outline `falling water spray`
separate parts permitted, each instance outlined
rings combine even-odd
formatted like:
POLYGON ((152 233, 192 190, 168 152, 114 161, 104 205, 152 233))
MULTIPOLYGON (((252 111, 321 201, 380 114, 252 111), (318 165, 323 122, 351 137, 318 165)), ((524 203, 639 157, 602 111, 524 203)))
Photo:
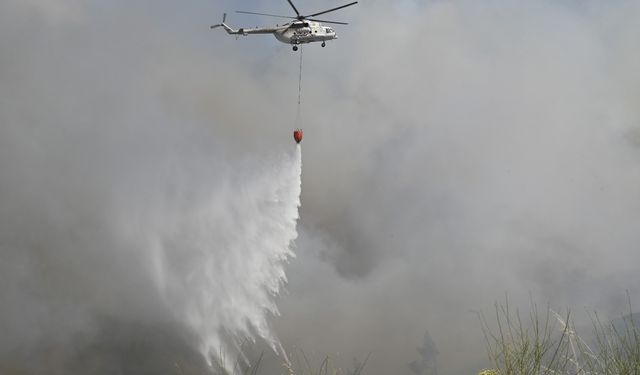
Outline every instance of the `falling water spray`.
POLYGON ((248 169, 211 193, 195 200, 198 204, 189 208, 182 214, 176 212, 166 216, 174 218, 161 231, 163 235, 156 247, 157 251, 154 257, 157 284, 161 295, 173 311, 177 319, 187 325, 200 339, 200 351, 210 363, 222 355, 230 359, 240 355, 239 342, 263 338, 278 354, 286 355, 268 322, 269 315, 278 315, 278 310, 274 300, 286 281, 285 268, 288 259, 294 256, 292 245, 297 236, 296 226, 299 215, 302 165, 300 144, 292 152, 288 152, 248 169))
MULTIPOLYGON (((127 163, 112 163, 114 168, 70 168, 71 178, 63 179, 40 172, 37 186, 47 186, 40 195, 29 189, 16 189, 14 206, 8 207, 19 225, 1 228, 4 242, 0 244, 0 264, 2 309, 4 346, 0 345, 0 365, 3 359, 36 368, 35 372, 59 371, 73 373, 76 365, 84 369, 83 358, 90 358, 97 368, 111 369, 115 357, 123 368, 149 366, 149 373, 180 357, 181 350, 198 350, 210 364, 224 355, 228 372, 239 352, 240 342, 262 340, 283 356, 284 352, 269 323, 271 316, 279 314, 274 300, 286 281, 285 267, 293 252, 301 190, 301 148, 298 144, 289 151, 271 154, 261 158, 249 156, 240 160, 222 156, 209 144, 201 148, 191 139, 186 139, 184 148, 160 152, 148 147, 148 157, 122 157, 127 163), (57 367, 28 360, 45 356, 48 347, 71 348, 60 355, 64 359, 57 367), (147 344, 137 346, 145 353, 128 358, 120 356, 120 348, 142 341, 147 344), (28 203, 33 210, 21 209, 28 203)), ((41 161, 47 171, 59 165, 75 165, 78 152, 65 150, 62 161, 50 157, 41 161)), ((116 160, 115 156, 90 153, 84 160, 93 166, 104 160, 116 160)), ((27 185, 17 178, 16 187, 27 185)))

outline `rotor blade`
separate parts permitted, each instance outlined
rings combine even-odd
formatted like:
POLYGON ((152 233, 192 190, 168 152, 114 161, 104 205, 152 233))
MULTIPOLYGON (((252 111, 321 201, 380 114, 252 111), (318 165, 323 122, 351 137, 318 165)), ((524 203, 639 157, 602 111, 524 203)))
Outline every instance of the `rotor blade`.
POLYGON ((343 25, 347 25, 349 24, 344 22, 330 21, 315 19, 307 18, 307 20, 319 22, 323 23, 336 24, 343 25))
POLYGON ((354 1, 354 2, 338 7, 328 10, 324 11, 309 15, 306 17, 313 17, 331 12, 338 10, 354 5, 358 3, 358 1, 354 1))
POLYGON ((246 14, 257 15, 275 17, 279 18, 294 19, 298 19, 295 17, 286 16, 269 14, 252 12, 243 11, 236 11, 236 13, 246 14))
POLYGON ((287 0, 296 13, 299 18, 300 14, 296 7, 295 6, 292 2, 291 0, 287 0))

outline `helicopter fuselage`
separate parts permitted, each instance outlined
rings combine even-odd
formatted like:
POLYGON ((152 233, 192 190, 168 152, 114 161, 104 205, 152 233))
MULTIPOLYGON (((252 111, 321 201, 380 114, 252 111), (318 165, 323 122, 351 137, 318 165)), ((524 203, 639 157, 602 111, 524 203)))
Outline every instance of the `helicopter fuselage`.
POLYGON ((285 25, 280 29, 274 31, 274 35, 276 39, 284 43, 293 45, 317 42, 324 42, 330 40, 337 39, 336 33, 333 29, 318 22, 300 21, 302 22, 293 22, 285 25))
POLYGON ((223 27, 228 34, 247 36, 253 34, 272 34, 281 42, 288 44, 294 45, 294 51, 297 45, 315 42, 322 42, 323 48, 326 41, 330 40, 337 39, 336 33, 332 28, 315 21, 299 20, 272 27, 240 28, 236 30, 227 25, 224 21, 221 24, 212 26, 212 28, 223 27))
POLYGON ((252 34, 273 34, 278 41, 288 44, 293 45, 293 50, 297 52, 299 44, 303 44, 317 42, 322 42, 322 47, 325 47, 326 41, 337 39, 336 32, 330 27, 323 24, 333 24, 348 25, 348 23, 311 18, 356 5, 359 1, 354 1, 350 3, 323 11, 304 16, 300 13, 291 0, 287 0, 296 15, 295 17, 262 13, 243 11, 235 11, 238 13, 267 16, 271 17, 293 19, 285 24, 272 27, 240 28, 236 30, 225 23, 227 14, 223 15, 222 23, 216 25, 212 25, 211 30, 222 26, 228 34, 246 36, 252 34))

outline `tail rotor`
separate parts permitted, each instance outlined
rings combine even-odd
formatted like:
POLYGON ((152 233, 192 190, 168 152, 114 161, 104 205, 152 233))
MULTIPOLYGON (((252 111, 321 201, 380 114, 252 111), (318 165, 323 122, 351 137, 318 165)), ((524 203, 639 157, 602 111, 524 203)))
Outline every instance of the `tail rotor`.
POLYGON ((225 12, 223 15, 223 19, 221 24, 212 25, 210 28, 213 29, 220 27, 225 26, 226 19, 227 15, 225 12))

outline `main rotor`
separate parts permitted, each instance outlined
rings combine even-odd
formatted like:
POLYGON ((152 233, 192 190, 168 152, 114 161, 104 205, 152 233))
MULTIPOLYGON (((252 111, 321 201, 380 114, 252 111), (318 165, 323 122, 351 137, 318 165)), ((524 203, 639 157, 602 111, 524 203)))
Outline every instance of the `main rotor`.
POLYGON ((357 1, 344 5, 320 12, 314 13, 306 16, 301 14, 295 6, 291 0, 287 0, 290 5, 296 14, 296 17, 277 15, 261 13, 242 11, 236 11, 237 13, 259 15, 273 17, 290 19, 294 19, 300 21, 306 20, 320 22, 325 23, 347 25, 348 23, 333 21, 322 20, 318 19, 312 18, 317 16, 332 12, 348 7, 352 6, 358 3, 357 1))

